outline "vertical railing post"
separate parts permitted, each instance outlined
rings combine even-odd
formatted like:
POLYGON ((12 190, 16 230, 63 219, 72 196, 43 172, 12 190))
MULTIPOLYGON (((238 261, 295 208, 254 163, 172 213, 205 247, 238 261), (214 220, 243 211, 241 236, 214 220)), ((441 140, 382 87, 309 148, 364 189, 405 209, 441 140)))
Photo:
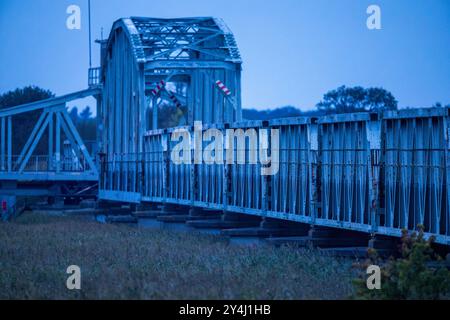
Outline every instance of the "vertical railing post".
POLYGON ((378 178, 375 174, 375 163, 373 156, 372 150, 381 149, 381 120, 378 114, 370 114, 370 120, 366 122, 367 150, 367 170, 369 182, 368 186, 369 188, 369 209, 371 229, 371 233, 377 233, 380 220, 380 203, 379 199, 380 191, 379 193, 380 183, 380 172, 378 172, 378 178))
POLYGON ((231 147, 228 143, 226 135, 227 129, 229 128, 229 124, 225 124, 223 128, 222 127, 222 132, 224 137, 225 147, 223 151, 225 153, 223 159, 224 159, 223 168, 223 184, 222 188, 223 192, 222 198, 223 206, 222 205, 224 213, 225 212, 227 211, 231 194, 231 185, 232 181, 231 166, 226 160, 227 159, 226 155, 227 149, 231 147))
POLYGON ((157 96, 154 96, 152 100, 152 130, 156 130, 158 127, 158 111, 157 96))
POLYGON ((319 191, 320 193, 320 184, 321 180, 319 170, 319 159, 322 159, 319 156, 320 142, 318 129, 317 118, 311 118, 310 122, 307 124, 308 136, 309 141, 308 146, 307 160, 308 164, 307 166, 308 170, 309 182, 309 210, 311 225, 315 225, 315 220, 317 216, 318 206, 320 201, 319 191), (313 163, 315 159, 316 163, 313 163), (312 153, 315 152, 315 155, 312 153))
POLYGON ((169 144, 170 146, 169 138, 170 140, 169 135, 165 129, 161 134, 161 140, 163 151, 163 171, 162 169, 163 179, 162 183, 163 187, 163 192, 162 196, 163 198, 162 203, 166 203, 169 192, 168 187, 169 189, 169 179, 170 157, 170 151, 169 144))
POLYGON ((323 185, 322 187, 323 181, 323 176, 322 178, 323 172, 323 126, 317 120, 317 143, 316 162, 316 166, 315 170, 316 172, 314 194, 313 196, 314 200, 314 204, 311 221, 312 226, 314 226, 316 222, 316 219, 322 216, 323 204, 323 185))
POLYGON ((199 164, 196 164, 196 158, 195 153, 200 146, 200 151, 203 146, 196 145, 197 141, 202 144, 202 138, 203 132, 200 126, 200 132, 197 132, 195 123, 193 128, 194 132, 190 134, 191 140, 191 146, 193 146, 190 151, 191 153, 190 177, 190 194, 191 206, 193 207, 196 199, 198 196, 198 191, 199 185, 198 178, 198 168, 199 164), (200 134, 201 136, 197 138, 197 134, 200 134))
MULTIPOLYGON (((261 208, 262 216, 266 216, 268 211, 269 211, 271 206, 272 184, 272 175, 262 175, 260 170, 259 174, 261 177, 261 208)), ((269 125, 268 121, 263 121, 260 129, 259 140, 259 146, 260 150, 267 149, 263 151, 266 155, 270 149, 269 143, 273 143, 269 139, 271 127, 269 125), (264 130, 268 131, 265 137, 262 133, 264 130), (262 139, 268 139, 264 141, 262 139)), ((277 152, 281 152, 278 149, 277 152)), ((281 159, 280 155, 278 159, 281 159)), ((277 144, 280 146, 280 143, 277 144)), ((261 154, 258 156, 261 157, 261 154)), ((270 156, 273 157, 273 155, 270 156)))
POLYGON ((54 140, 53 133, 54 133, 53 126, 53 121, 54 113, 50 111, 49 118, 48 137, 48 168, 46 168, 50 171, 53 170, 53 138, 54 140))
POLYGON ((56 132, 55 151, 55 160, 56 172, 59 173, 61 168, 61 162, 60 164, 61 159, 60 136, 60 127, 61 129, 60 117, 58 116, 56 116, 56 132))
POLYGON ((1 117, 1 130, 0 134, 1 136, 0 155, 0 168, 3 172, 5 169, 5 155, 6 149, 5 151, 6 132, 5 117, 1 117))
POLYGON ((450 243, 450 153, 449 155, 450 147, 450 138, 449 134, 450 126, 450 117, 448 112, 450 109, 447 109, 447 113, 444 119, 444 142, 445 148, 444 152, 445 162, 445 190, 446 194, 445 195, 446 199, 445 204, 446 223, 445 230, 445 234, 447 238, 448 243, 450 243))
POLYGON ((99 174, 99 180, 98 189, 100 190, 105 189, 104 186, 106 172, 105 171, 105 167, 104 158, 101 153, 98 154, 98 158, 99 174))
POLYGON ((379 160, 378 158, 379 164, 379 168, 378 199, 378 217, 376 223, 376 229, 380 228, 381 220, 381 216, 384 216, 385 222, 386 225, 386 204, 385 200, 386 194, 386 150, 386 133, 387 135, 386 126, 386 122, 383 118, 383 115, 381 115, 380 120, 380 147, 379 160))
POLYGON ((8 150, 7 163, 8 172, 11 172, 12 170, 12 117, 10 116, 8 116, 8 131, 7 146, 8 150))

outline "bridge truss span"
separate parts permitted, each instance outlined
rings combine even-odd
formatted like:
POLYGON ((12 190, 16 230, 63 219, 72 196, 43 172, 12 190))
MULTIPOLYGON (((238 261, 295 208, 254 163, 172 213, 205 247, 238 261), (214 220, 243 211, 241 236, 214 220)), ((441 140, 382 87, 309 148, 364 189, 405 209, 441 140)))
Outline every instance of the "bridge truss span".
POLYGON ((98 173, 96 161, 91 155, 79 134, 67 111, 66 102, 92 96, 98 99, 101 94, 101 89, 97 87, 59 97, 52 98, 23 105, 0 109, 0 200, 2 204, 1 219, 8 219, 20 210, 19 206, 26 202, 29 197, 43 197, 48 196, 50 201, 72 199, 93 198, 98 182, 98 173), (24 118, 36 119, 32 128, 27 128, 22 122, 24 118), (22 137, 26 138, 22 143, 22 137), (21 197, 18 201, 17 197, 21 197))
MULTIPOLYGON (((98 89, 89 89, 64 96, 19 106, 2 109, 0 113, 0 128, 1 136, 0 159, 0 180, 27 181, 96 181, 98 177, 98 172, 93 159, 89 153, 67 111, 66 103, 70 101, 101 93, 98 89), (23 146, 13 146, 14 138, 13 122, 16 116, 26 115, 32 112, 39 112, 40 114, 26 141, 23 146), (46 133, 48 152, 43 154, 35 154, 36 149, 44 136, 46 133)), ((18 122, 19 129, 23 130, 18 122)))
MULTIPOLYGON (((315 118, 296 118, 275 120, 267 122, 258 121, 240 122, 237 127, 247 129, 278 129, 280 133, 278 174, 265 176, 260 173, 261 164, 176 164, 171 161, 171 153, 178 140, 171 141, 171 134, 175 129, 150 131, 144 137, 144 152, 133 156, 127 155, 131 162, 122 160, 117 156, 102 159, 101 195, 104 199, 117 200, 117 191, 122 192, 121 201, 167 203, 222 210, 300 222, 314 225, 332 227, 392 236, 401 236, 402 230, 416 231, 419 225, 423 226, 427 235, 435 235, 437 243, 450 244, 450 211, 448 121, 448 109, 420 109, 412 111, 387 112, 383 115, 365 113, 330 116, 315 118)), ((231 125, 215 125, 224 134, 231 125)), ((251 151, 248 138, 245 151, 247 158, 251 151)))
POLYGON ((382 114, 361 113, 282 119, 267 121, 243 121, 241 107, 241 59, 234 36, 223 21, 210 17, 166 19, 132 17, 116 21, 107 41, 102 42, 102 65, 100 76, 103 92, 101 112, 102 126, 102 151, 99 198, 105 200, 138 203, 143 202, 166 203, 221 210, 375 234, 400 236, 403 229, 414 231, 422 224, 427 236, 433 235, 439 243, 450 244, 450 216, 448 108, 438 108, 395 111, 382 114), (188 138, 191 149, 183 153, 184 157, 195 158, 196 150, 207 148, 209 141, 196 142, 195 135, 208 135, 211 128, 221 137, 227 137, 228 129, 240 130, 247 133, 242 146, 226 142, 219 152, 226 159, 228 150, 243 157, 244 163, 211 163, 191 161, 176 163, 171 154, 177 151, 181 129, 188 138), (252 141, 272 155, 271 164, 276 167, 274 174, 264 175, 266 165, 260 161, 253 163, 248 162, 250 155, 261 154, 252 141), (277 132, 278 145, 272 150, 275 140, 265 141, 259 132, 277 132), (201 133, 195 131, 199 121, 202 125, 201 133), (162 120, 161 112, 165 110, 170 110, 162 120))

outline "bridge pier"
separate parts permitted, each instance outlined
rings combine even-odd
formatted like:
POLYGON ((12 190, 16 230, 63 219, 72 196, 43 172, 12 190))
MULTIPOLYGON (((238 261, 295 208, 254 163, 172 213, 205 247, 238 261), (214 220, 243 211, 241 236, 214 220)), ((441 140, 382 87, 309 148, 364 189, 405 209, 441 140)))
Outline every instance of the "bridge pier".
POLYGON ((247 222, 254 222, 258 225, 259 225, 261 221, 261 217, 257 216, 247 215, 228 211, 224 211, 222 215, 222 220, 225 221, 229 221, 240 222, 238 221, 247 222))
POLYGON ((247 215, 236 213, 226 211, 222 212, 214 210, 215 214, 212 216, 216 218, 214 218, 199 220, 192 220, 185 222, 190 226, 195 228, 208 229, 222 229, 237 228, 254 227, 258 227, 261 221, 261 217, 247 215))
POLYGON ((306 236, 286 237, 281 237, 268 239, 269 242, 277 246, 283 245, 285 244, 302 247, 336 248, 342 248, 367 247, 368 240, 366 234, 334 228, 318 226, 311 226, 306 236))
POLYGON ((176 206, 172 207, 165 208, 159 212, 158 220, 163 222, 174 223, 178 223, 185 222, 193 220, 200 220, 221 219, 222 211, 204 209, 195 207, 182 207, 176 206))
POLYGON ((186 208, 175 204, 170 204, 166 203, 161 206, 161 215, 177 215, 186 214, 186 208))
POLYGON ((223 230, 222 234, 226 236, 237 237, 264 237, 295 236, 306 235, 309 229, 309 225, 293 222, 285 221, 264 217, 260 223, 257 227, 230 229, 223 230))
POLYGON ((193 218, 196 217, 201 217, 205 216, 204 211, 200 208, 194 207, 190 207, 189 210, 189 217, 193 218))
POLYGON ((376 234, 372 235, 368 243, 368 247, 372 249, 374 249, 379 253, 395 253, 399 248, 400 243, 399 239, 376 234))
POLYGON ((65 198, 61 196, 62 194, 61 186, 58 184, 53 184, 50 188, 49 186, 49 191, 50 195, 48 196, 47 201, 48 205, 49 205, 56 209, 61 209, 63 208, 65 203, 64 199, 65 198))
POLYGON ((189 215, 187 220, 205 220, 220 219, 223 211, 193 207, 192 206, 189 210, 189 215))
POLYGON ((141 203, 136 205, 135 209, 131 214, 136 217, 145 219, 146 218, 155 218, 160 215, 161 215, 162 211, 161 208, 163 207, 159 204, 155 203, 151 203, 145 202, 146 203, 141 203))
POLYGON ((135 209, 137 210, 135 211, 143 211, 154 210, 158 210, 160 207, 160 205, 156 203, 152 202, 142 202, 138 204, 137 204, 135 209))

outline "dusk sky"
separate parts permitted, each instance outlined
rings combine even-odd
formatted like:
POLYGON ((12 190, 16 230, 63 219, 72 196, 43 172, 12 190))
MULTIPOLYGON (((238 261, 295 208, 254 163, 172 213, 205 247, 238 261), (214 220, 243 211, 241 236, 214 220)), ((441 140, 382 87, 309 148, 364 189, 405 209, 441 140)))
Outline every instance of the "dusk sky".
MULTIPOLYGON (((327 91, 342 85, 381 86, 392 92, 399 102, 399 106, 428 107, 437 102, 450 103, 450 0, 399 0, 391 1, 369 0, 267 0, 182 0, 92 0, 92 19, 93 39, 100 38, 102 26, 107 37, 113 22, 119 18, 128 16, 171 17, 214 16, 223 18, 234 33, 243 59, 242 99, 243 107, 261 109, 292 105, 303 110, 313 109, 327 91), (382 30, 370 30, 366 27, 367 7, 375 3, 381 7, 382 30)), ((59 95, 87 88, 88 50, 88 22, 87 0, 0 0, 0 93, 31 84, 48 89, 59 95), (67 7, 72 4, 79 5, 82 10, 82 30, 66 29, 67 7)), ((94 67, 99 63, 99 45, 93 44, 94 67)))

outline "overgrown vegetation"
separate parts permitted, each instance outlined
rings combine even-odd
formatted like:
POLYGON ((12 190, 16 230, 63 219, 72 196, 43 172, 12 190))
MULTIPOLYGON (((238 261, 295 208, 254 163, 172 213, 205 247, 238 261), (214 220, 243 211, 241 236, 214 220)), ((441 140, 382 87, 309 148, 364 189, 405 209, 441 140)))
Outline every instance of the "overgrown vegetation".
POLYGON ((373 251, 368 261, 360 265, 361 277, 356 280, 357 271, 351 268, 352 260, 335 258, 321 253, 317 250, 286 247, 278 248, 267 246, 248 247, 231 245, 221 237, 194 233, 186 233, 163 230, 140 229, 123 225, 103 225, 83 217, 66 217, 26 213, 13 222, 0 224, 0 299, 346 299, 350 297, 358 299, 450 299, 450 273, 446 268, 436 266, 438 258, 431 248, 433 239, 426 240, 422 231, 409 236, 405 233, 402 240, 402 257, 398 259, 383 260, 373 251), (81 266, 82 291, 69 291, 65 286, 67 278, 66 268, 73 264, 81 266), (381 290, 368 290, 366 284, 366 267, 372 264, 379 265, 381 269, 381 290))
POLYGON ((424 236, 423 228, 418 232, 410 235, 405 231, 403 232, 401 252, 403 256, 399 259, 391 259, 385 262, 380 258, 375 250, 370 253, 370 257, 366 263, 360 266, 362 273, 360 278, 354 281, 355 287, 355 297, 362 299, 378 299, 383 300, 404 299, 450 299, 450 271, 444 266, 436 266, 443 259, 435 253, 432 247, 434 240, 433 236, 426 240, 424 236), (381 289, 368 290, 366 283, 367 275, 365 271, 369 265, 378 265, 381 269, 381 289))
POLYGON ((162 299, 344 299, 353 293, 351 260, 339 259, 322 254, 318 250, 296 249, 288 247, 276 248, 263 246, 245 247, 230 245, 221 237, 192 233, 187 233, 159 230, 139 229, 122 225, 102 225, 84 218, 45 216, 33 214, 25 214, 12 223, 0 224, 0 299, 162 299), (65 286, 67 278, 66 268, 73 263, 81 267, 81 291, 68 291, 65 286))

